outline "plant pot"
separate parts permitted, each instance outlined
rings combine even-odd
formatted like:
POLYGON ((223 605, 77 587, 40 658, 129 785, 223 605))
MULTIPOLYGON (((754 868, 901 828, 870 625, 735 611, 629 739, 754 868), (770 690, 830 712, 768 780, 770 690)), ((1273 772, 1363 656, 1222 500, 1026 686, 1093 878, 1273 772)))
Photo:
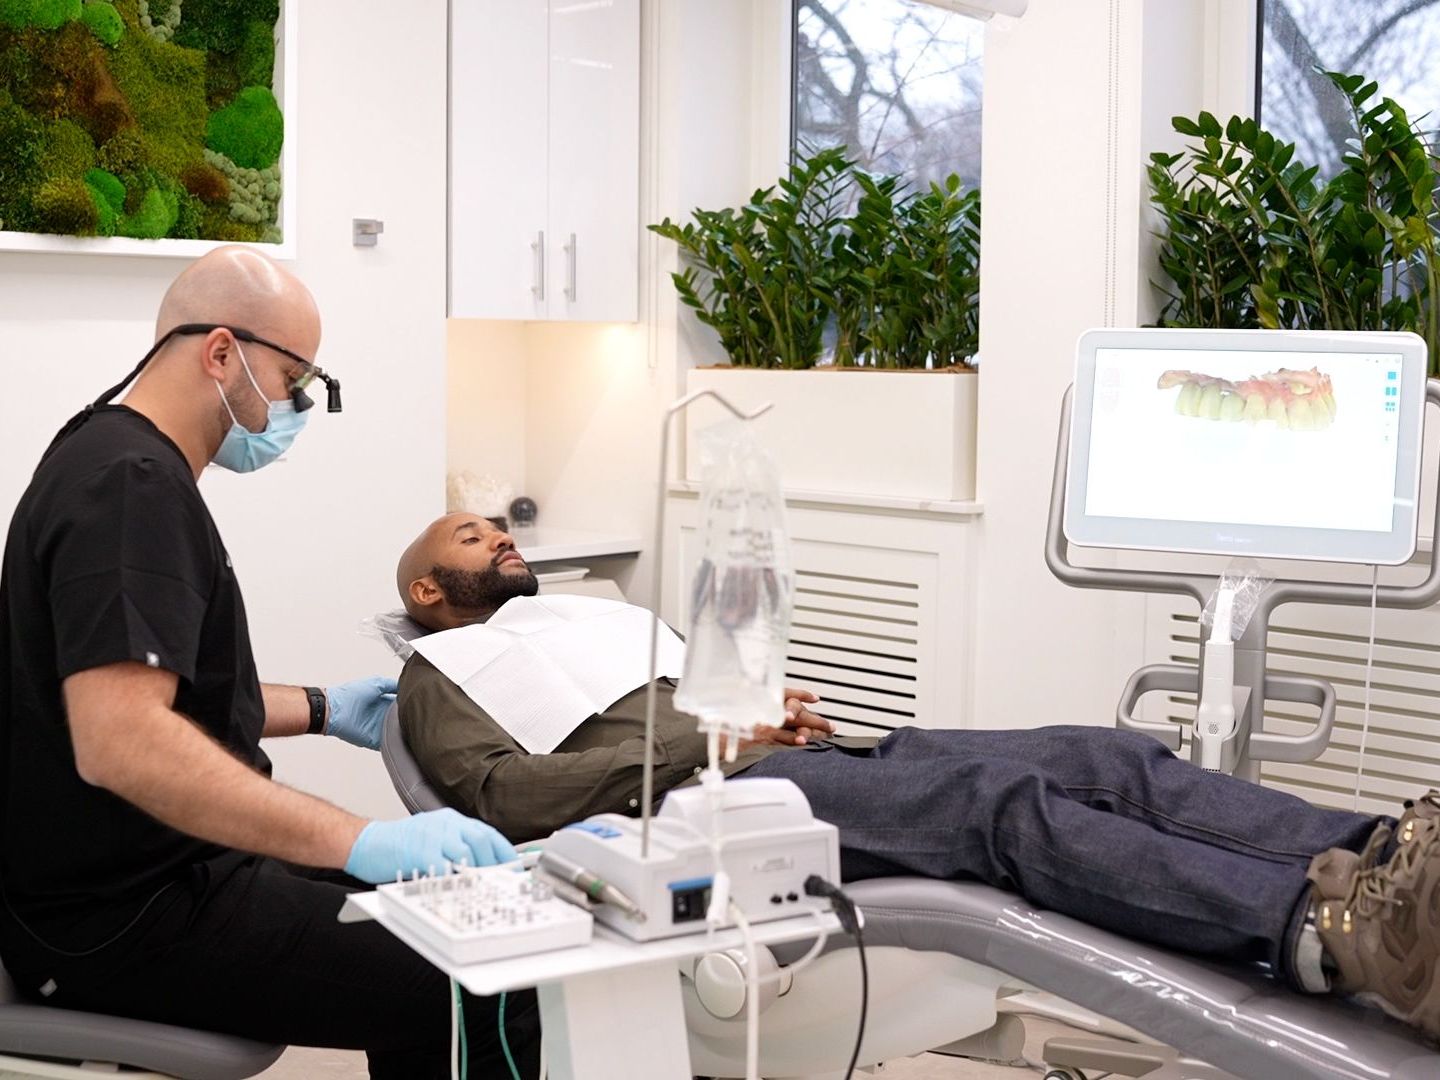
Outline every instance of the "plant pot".
MULTIPOLYGON (((966 501, 974 499, 978 374, 972 370, 881 370, 854 368, 779 370, 718 366, 692 369, 687 374, 687 392, 712 389, 746 411, 771 401, 773 409, 755 422, 760 440, 775 455, 786 490, 938 501, 966 501)), ((685 478, 698 483, 702 475, 697 431, 719 419, 719 409, 701 408, 687 414, 685 445, 685 478)))

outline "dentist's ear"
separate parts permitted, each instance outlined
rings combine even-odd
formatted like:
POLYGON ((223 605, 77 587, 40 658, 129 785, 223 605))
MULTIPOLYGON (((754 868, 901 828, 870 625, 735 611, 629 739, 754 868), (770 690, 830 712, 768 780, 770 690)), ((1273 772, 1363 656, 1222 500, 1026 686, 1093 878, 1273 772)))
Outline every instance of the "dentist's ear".
POLYGON ((217 327, 206 335, 201 345, 201 363, 207 377, 222 382, 234 355, 236 343, 227 329, 217 327))

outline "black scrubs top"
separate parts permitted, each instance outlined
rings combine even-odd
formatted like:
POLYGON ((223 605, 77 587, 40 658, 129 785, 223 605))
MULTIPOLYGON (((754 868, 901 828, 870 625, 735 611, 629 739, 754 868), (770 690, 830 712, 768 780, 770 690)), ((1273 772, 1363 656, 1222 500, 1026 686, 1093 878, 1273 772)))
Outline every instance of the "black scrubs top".
MULTIPOLYGON (((77 772, 60 686, 71 673, 131 660, 172 671, 180 678, 173 705, 243 760, 268 773, 270 764, 258 746, 264 715, 242 598, 222 542, 181 450, 146 418, 124 406, 105 406, 44 459, 12 517, 0 576, 0 884, 13 915, 55 947, 80 951, 100 944, 130 922, 149 899, 195 864, 224 850, 171 829, 109 792, 86 783, 77 772)), ((35 943, 11 917, 0 918, 0 950, 28 952, 35 943)), ((123 729, 128 718, 118 709, 109 721, 123 729)))

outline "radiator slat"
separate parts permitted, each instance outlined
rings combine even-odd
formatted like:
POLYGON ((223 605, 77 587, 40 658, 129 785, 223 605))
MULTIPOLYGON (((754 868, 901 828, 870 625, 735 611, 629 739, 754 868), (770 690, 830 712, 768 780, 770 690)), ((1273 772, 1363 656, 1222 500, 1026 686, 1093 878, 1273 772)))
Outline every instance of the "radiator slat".
MULTIPOLYGON (((1370 696, 1371 712, 1360 789, 1361 812, 1397 814, 1402 801, 1440 784, 1440 609, 1416 612, 1380 611, 1378 620, 1370 696)), ((1337 714, 1330 747, 1316 761, 1305 763, 1261 763, 1263 782, 1325 807, 1352 808, 1361 739, 1370 612, 1363 608, 1304 605, 1285 609, 1270 629, 1267 658, 1270 674, 1308 675, 1331 682, 1337 693, 1337 714)), ((1199 653, 1195 616, 1172 611, 1166 623, 1166 657, 1176 662, 1195 663, 1199 653)), ((1266 730, 1290 734, 1302 733, 1313 725, 1313 709, 1271 702, 1266 713, 1266 730)), ((1169 695, 1163 715, 1187 723, 1194 719, 1194 696, 1169 695)))

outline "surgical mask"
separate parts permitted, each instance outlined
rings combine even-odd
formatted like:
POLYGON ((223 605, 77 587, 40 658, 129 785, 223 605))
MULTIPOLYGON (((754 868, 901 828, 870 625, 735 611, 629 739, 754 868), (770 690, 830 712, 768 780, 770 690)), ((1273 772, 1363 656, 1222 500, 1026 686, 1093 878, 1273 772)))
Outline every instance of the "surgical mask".
POLYGON ((289 449, 295 438, 305 426, 308 413, 296 411, 294 403, 288 399, 278 402, 268 399, 258 385, 237 342, 236 348, 247 377, 257 393, 267 404, 267 424, 261 432, 253 432, 240 424, 226 398, 223 385, 216 379, 217 389, 233 422, 212 460, 216 465, 238 473, 252 472, 273 462, 289 449))

